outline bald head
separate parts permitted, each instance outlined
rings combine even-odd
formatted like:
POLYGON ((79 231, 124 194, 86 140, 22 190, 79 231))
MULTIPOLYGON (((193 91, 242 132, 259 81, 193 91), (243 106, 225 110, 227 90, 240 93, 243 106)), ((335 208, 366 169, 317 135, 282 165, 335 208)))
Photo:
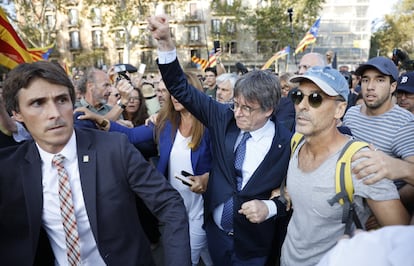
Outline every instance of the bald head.
POLYGON ((299 74, 302 74, 306 72, 308 68, 315 66, 326 66, 326 62, 324 57, 322 54, 318 53, 312 53, 314 52, 306 54, 301 58, 298 71, 299 74))

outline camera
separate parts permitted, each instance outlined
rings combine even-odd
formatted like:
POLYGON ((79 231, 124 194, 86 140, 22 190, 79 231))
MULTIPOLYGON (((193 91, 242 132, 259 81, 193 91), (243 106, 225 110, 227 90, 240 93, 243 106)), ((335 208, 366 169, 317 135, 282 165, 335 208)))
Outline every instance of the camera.
POLYGON ((114 67, 114 71, 117 73, 126 72, 126 66, 124 65, 117 65, 114 67))

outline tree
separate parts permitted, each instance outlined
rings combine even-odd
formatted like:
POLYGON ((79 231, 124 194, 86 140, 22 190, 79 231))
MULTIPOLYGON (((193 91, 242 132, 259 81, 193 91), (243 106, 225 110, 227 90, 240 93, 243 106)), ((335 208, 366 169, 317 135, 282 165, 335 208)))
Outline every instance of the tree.
POLYGON ((376 56, 377 54, 385 56, 391 54, 394 48, 399 48, 408 54, 412 60, 414 57, 414 38, 412 34, 414 27, 414 0, 402 0, 402 2, 398 4, 392 14, 385 16, 383 25, 373 35, 371 41, 370 57, 376 56))
POLYGON ((55 42, 56 36, 57 16, 59 12, 56 11, 63 11, 63 5, 68 1, 60 0, 51 0, 45 1, 35 0, 31 1, 25 0, 15 0, 14 3, 16 11, 17 17, 14 22, 18 27, 18 33, 27 44, 28 48, 39 47, 44 47, 50 45, 55 42))
POLYGON ((240 22, 245 22, 249 31, 256 34, 256 39, 264 44, 263 47, 268 47, 272 48, 260 52, 268 53, 272 53, 290 44, 293 50, 300 40, 309 29, 310 26, 314 23, 325 0, 308 0, 304 1, 296 0, 293 1, 283 0, 278 1, 269 1, 270 5, 263 5, 256 8, 250 13, 244 13, 239 19, 240 22), (291 26, 287 10, 293 8, 293 20, 291 26), (292 27, 293 31, 294 36, 292 36, 292 27), (292 38, 293 37, 294 43, 292 43, 292 38))

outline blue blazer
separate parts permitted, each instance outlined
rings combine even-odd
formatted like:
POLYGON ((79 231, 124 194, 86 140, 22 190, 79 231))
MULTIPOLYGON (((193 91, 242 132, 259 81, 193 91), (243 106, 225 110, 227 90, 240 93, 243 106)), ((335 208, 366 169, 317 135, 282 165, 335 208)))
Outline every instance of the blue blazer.
MULTIPOLYGON (((153 265, 149 243, 141 226, 136 209, 135 195, 139 196, 150 210, 166 227, 162 236, 163 244, 169 246, 165 250, 167 265, 191 265, 187 215, 181 196, 157 170, 150 165, 124 135, 89 129, 76 129, 76 136, 80 178, 85 205, 91 227, 99 252, 107 265, 153 265), (175 243, 170 245, 173 238, 175 243)), ((0 206, 0 256, 2 265, 33 265, 41 234, 43 201, 42 184, 42 162, 37 147, 33 141, 27 141, 23 144, 0 150, 0 206)))
POLYGON ((211 219, 213 210, 233 196, 234 202, 233 224, 234 230, 234 245, 236 254, 241 258, 268 256, 270 250, 275 228, 275 219, 269 219, 259 224, 250 223, 244 216, 237 213, 243 203, 253 199, 269 199, 272 190, 279 187, 287 172, 290 153, 290 142, 291 134, 289 130, 277 122, 275 116, 272 120, 275 124, 275 135, 270 150, 242 191, 238 192, 235 178, 234 159, 234 146, 240 131, 236 124, 233 111, 227 105, 219 103, 193 87, 188 83, 177 59, 169 64, 159 64, 159 68, 166 86, 174 97, 188 110, 209 129, 212 149, 212 167, 207 190, 204 194, 205 212, 205 219, 211 219))
MULTIPOLYGON (((194 175, 201 175, 210 171, 211 165, 210 138, 208 130, 206 129, 202 138, 202 140, 198 148, 191 152, 191 161, 194 175)), ((173 143, 177 132, 175 131, 173 135, 171 122, 167 122, 165 127, 160 134, 158 148, 159 146, 159 160, 157 165, 157 169, 166 176, 168 176, 168 164, 173 143)), ((125 127, 115 122, 111 122, 110 131, 115 131, 125 133, 128 137, 129 141, 134 144, 151 140, 154 138, 154 125, 146 126, 144 125, 132 128, 125 127)))

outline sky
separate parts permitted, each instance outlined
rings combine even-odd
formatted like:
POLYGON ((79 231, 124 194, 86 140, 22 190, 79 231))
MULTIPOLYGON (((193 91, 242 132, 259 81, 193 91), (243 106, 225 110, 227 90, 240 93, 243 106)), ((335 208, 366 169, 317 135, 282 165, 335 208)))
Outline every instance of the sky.
POLYGON ((372 20, 377 19, 384 17, 385 14, 388 14, 392 12, 392 9, 394 5, 395 4, 400 0, 371 0, 371 6, 369 10, 372 20))

